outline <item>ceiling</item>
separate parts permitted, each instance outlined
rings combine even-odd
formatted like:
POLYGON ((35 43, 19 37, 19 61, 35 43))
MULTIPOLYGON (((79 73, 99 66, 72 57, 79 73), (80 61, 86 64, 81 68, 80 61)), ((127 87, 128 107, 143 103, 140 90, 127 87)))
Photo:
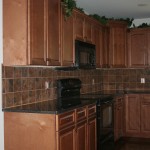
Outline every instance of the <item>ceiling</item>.
POLYGON ((137 19, 146 18, 150 18, 150 0, 76 0, 77 6, 78 7, 83 8, 84 11, 88 14, 97 14, 101 16, 104 16, 108 18, 114 17, 115 18, 132 18, 137 19))

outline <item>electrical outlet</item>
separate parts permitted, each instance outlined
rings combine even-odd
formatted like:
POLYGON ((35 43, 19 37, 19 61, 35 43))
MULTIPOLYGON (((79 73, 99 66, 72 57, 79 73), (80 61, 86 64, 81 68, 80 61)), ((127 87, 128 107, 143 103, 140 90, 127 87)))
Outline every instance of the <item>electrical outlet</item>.
POLYGON ((92 85, 96 84, 95 83, 95 79, 92 79, 92 85))
POLYGON ((45 89, 49 89, 49 82, 47 81, 45 81, 45 89))
POLYGON ((145 83, 145 78, 141 78, 141 83, 145 83))

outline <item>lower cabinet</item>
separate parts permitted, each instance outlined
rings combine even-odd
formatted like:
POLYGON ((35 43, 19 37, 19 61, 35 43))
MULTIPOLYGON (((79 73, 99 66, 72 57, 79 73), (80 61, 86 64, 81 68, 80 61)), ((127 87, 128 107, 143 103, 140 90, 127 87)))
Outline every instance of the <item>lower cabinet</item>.
POLYGON ((57 115, 53 114, 28 113, 10 112, 4 112, 4 128, 5 150, 96 150, 96 105, 94 104, 71 110, 57 115))
POLYGON ((87 144, 87 122, 85 121, 82 122, 77 124, 76 131, 76 149, 79 150, 87 150, 88 145, 87 144))
POLYGON ((57 146, 57 150, 75 150, 75 127, 73 126, 71 127, 66 129, 59 132, 57 132, 57 139, 58 143, 57 146))
POLYGON ((124 100, 124 96, 118 96, 120 97, 116 97, 114 105, 114 135, 115 141, 119 140, 123 135, 123 130, 124 116, 124 109, 123 104, 124 100))
POLYGON ((87 138, 88 136, 88 150, 96 150, 97 148, 97 144, 96 135, 97 137, 96 131, 97 133, 96 128, 96 117, 92 118, 91 117, 88 121, 87 132, 88 134, 87 138))
POLYGON ((144 137, 149 137, 150 139, 150 95, 145 95, 147 94, 143 95, 142 94, 141 105, 141 132, 144 137))
POLYGON ((150 122, 149 118, 150 110, 150 94, 129 94, 125 96, 125 136, 130 137, 137 137, 150 138, 150 122))

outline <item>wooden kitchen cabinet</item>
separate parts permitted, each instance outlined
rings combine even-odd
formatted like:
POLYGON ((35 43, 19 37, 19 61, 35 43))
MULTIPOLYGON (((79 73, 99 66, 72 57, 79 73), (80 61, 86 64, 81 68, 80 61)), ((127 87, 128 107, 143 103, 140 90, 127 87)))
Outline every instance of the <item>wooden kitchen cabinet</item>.
POLYGON ((77 121, 76 128, 76 150, 87 150, 88 147, 87 142, 87 107, 83 107, 76 109, 76 123, 77 121))
POLYGON ((139 136, 140 134, 140 113, 141 115, 140 110, 140 95, 136 94, 127 94, 129 95, 125 95, 125 136, 139 136))
POLYGON ((74 35, 75 39, 82 40, 84 40, 84 14, 76 10, 74 10, 74 35))
POLYGON ((3 4, 3 13, 4 19, 3 23, 4 29, 4 52, 3 50, 4 58, 4 65, 60 65, 60 8, 60 0, 18 0, 14 1, 10 0, 5 0, 3 4))
POLYGON ((124 107, 123 109, 124 97, 122 96, 118 96, 120 97, 116 97, 114 105, 114 135, 115 141, 119 140, 122 136, 123 138, 123 131, 124 117, 124 107))
POLYGON ((97 137, 96 139, 97 134, 96 125, 96 117, 91 118, 93 117, 89 118, 88 120, 88 124, 87 128, 88 136, 88 150, 96 150, 97 148, 97 139, 96 141, 97 137))
POLYGON ((122 21, 117 21, 109 20, 107 26, 108 24, 109 30, 109 61, 110 59, 109 64, 112 67, 117 67, 115 68, 122 67, 120 68, 125 67, 126 67, 126 50, 127 28, 127 23, 122 21))
POLYGON ((57 150, 75 150, 75 128, 73 125, 72 127, 65 129, 61 131, 57 132, 57 142, 58 140, 57 150))
POLYGON ((47 25, 47 28, 46 26, 47 32, 47 36, 46 34, 47 42, 47 46, 46 44, 47 52, 47 58, 46 56, 47 65, 61 66, 60 65, 60 20, 61 8, 60 10, 61 4, 61 0, 48 0, 47 8, 48 12, 47 23, 46 21, 47 25))
POLYGON ((61 65, 64 66, 73 66, 74 62, 74 47, 75 43, 74 43, 73 22, 73 16, 68 17, 70 18, 65 19, 64 14, 62 11, 62 19, 61 17, 62 23, 61 27, 62 29, 62 40, 61 55, 61 65))
POLYGON ((97 150, 97 126, 96 122, 97 124, 96 119, 96 106, 94 105, 89 105, 88 108, 88 113, 87 111, 88 117, 87 132, 87 136, 88 140, 87 143, 88 141, 88 150, 97 150))
POLYGON ((149 119, 150 107, 150 94, 127 94, 125 100, 125 118, 126 118, 125 136, 131 137, 135 137, 150 138, 150 123, 149 119))
POLYGON ((49 150, 96 150, 96 105, 89 105, 75 109, 59 114, 48 114, 32 113, 10 112, 4 112, 4 128, 5 150, 19 150, 17 149, 24 150, 42 150, 40 149, 49 150))
POLYGON ((150 30, 150 29, 138 28, 136 29, 130 29, 128 33, 128 63, 129 67, 145 67, 149 65, 149 54, 150 48, 148 46, 149 41, 150 43, 150 38, 148 41, 148 30, 150 30))
POLYGON ((101 26, 97 24, 96 23, 93 27, 92 31, 93 35, 92 33, 93 37, 92 35, 93 39, 92 37, 93 44, 95 44, 96 48, 96 66, 97 68, 101 68, 102 66, 102 47, 103 49, 102 45, 103 47, 102 33, 103 31, 102 26, 101 26))
POLYGON ((150 113, 150 95, 148 94, 144 94, 146 95, 142 95, 141 100, 141 133, 143 136, 144 137, 150 137, 150 121, 149 117, 150 113))
POLYGON ((88 16, 77 10, 74 10, 74 36, 75 40, 79 40, 90 43, 95 44, 94 42, 95 42, 93 38, 93 34, 92 36, 93 31, 91 31, 95 28, 93 28, 97 22, 98 21, 96 21, 92 18, 88 16))
POLYGON ((109 62, 109 27, 104 26, 102 29, 102 68, 109 68, 110 67, 109 62))
POLYGON ((92 23, 91 19, 87 16, 85 17, 84 28, 84 38, 86 42, 92 43, 92 25, 95 23, 92 23))

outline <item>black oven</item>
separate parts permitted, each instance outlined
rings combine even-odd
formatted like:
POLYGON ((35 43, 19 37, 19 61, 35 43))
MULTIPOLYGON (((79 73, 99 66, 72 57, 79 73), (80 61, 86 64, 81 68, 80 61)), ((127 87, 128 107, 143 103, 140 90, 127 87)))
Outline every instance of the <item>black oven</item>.
POLYGON ((82 96, 83 98, 87 97, 87 98, 92 100, 92 99, 97 101, 97 150, 114 150, 114 110, 113 95, 109 94, 93 93, 89 94, 87 94, 82 96))
POLYGON ((102 102, 98 101, 97 106, 97 139, 98 143, 97 144, 98 150, 113 150, 114 148, 114 113, 113 111, 114 107, 113 100, 110 96, 110 98, 103 100, 102 102))

